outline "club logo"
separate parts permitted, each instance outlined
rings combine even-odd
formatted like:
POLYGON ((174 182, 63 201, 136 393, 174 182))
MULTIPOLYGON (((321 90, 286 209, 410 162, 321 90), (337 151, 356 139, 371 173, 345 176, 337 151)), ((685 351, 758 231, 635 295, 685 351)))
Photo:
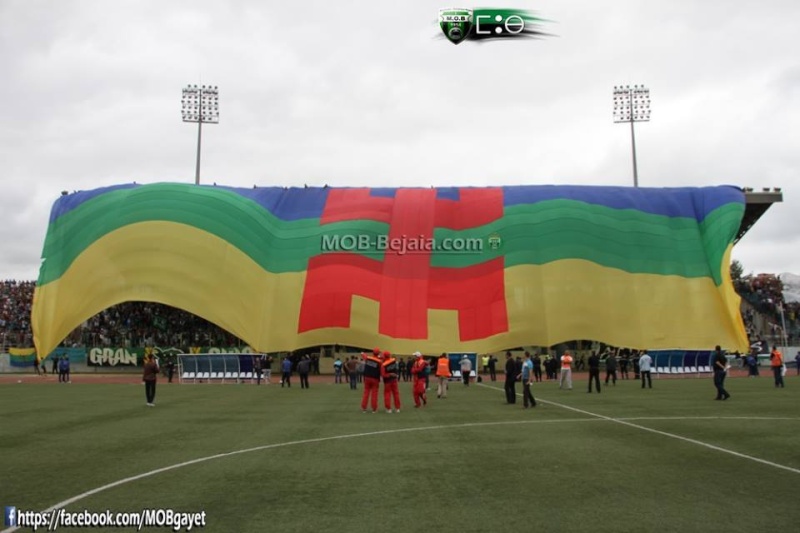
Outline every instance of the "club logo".
POLYGON ((471 9, 459 8, 443 8, 439 10, 439 24, 446 37, 454 44, 458 44, 467 38, 472 31, 473 25, 473 12, 471 9))
POLYGON ((479 8, 473 9, 452 7, 439 9, 439 25, 445 37, 454 44, 458 44, 466 40, 479 40, 517 38, 522 37, 539 38, 549 35, 541 31, 542 23, 546 21, 536 16, 531 12, 525 10, 506 8, 479 8))
POLYGON ((498 250, 502 243, 501 237, 497 233, 493 233, 493 234, 489 236, 487 240, 489 248, 492 250, 498 250))

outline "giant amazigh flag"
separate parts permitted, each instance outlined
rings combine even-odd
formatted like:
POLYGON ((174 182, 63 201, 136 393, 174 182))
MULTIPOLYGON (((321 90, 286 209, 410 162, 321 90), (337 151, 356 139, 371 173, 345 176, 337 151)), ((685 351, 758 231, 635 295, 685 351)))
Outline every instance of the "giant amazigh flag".
POLYGON ((153 301, 181 308, 219 325, 261 351, 281 351, 322 344, 379 346, 397 353, 457 351, 490 352, 518 346, 550 346, 567 340, 586 339, 637 348, 747 349, 747 341, 729 271, 731 245, 744 212, 744 194, 736 187, 662 189, 582 186, 521 186, 474 188, 236 188, 168 183, 148 185, 121 185, 59 197, 52 210, 33 307, 34 337, 39 353, 48 353, 79 324, 107 307, 126 301, 153 301))

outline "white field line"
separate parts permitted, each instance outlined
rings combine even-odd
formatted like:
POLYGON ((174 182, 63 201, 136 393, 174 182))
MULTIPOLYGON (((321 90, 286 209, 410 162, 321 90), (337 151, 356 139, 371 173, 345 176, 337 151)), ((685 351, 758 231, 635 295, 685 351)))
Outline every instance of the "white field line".
MULTIPOLYGON (((277 443, 217 454, 178 463, 119 480, 82 493, 50 506, 40 512, 48 512, 65 507, 100 492, 168 471, 209 461, 247 453, 297 445, 318 443, 330 441, 411 432, 461 428, 504 425, 549 424, 584 422, 597 422, 608 421, 688 442, 785 470, 800 474, 800 470, 746 455, 688 438, 634 424, 627 420, 702 420, 713 419, 722 420, 726 419, 749 420, 800 420, 800 418, 754 417, 659 417, 613 418, 547 400, 537 399, 537 402, 545 403, 583 414, 590 418, 578 418, 543 420, 525 420, 482 422, 395 429, 333 436, 277 443)), ((0 533, 11 533, 18 530, 18 526, 1 530, 0 533)), ((495 387, 480 385, 493 390, 502 390, 495 387)))
MULTIPOLYGON (((333 436, 277 443, 217 454, 187 461, 171 465, 119 480, 82 493, 55 504, 39 512, 48 512, 65 507, 88 497, 109 489, 172 470, 209 461, 247 453, 277 448, 330 441, 409 432, 484 426, 519 424, 559 423, 584 422, 599 422, 598 418, 571 418, 545 421, 541 420, 507 421, 483 422, 408 428, 404 428, 333 436)), ((9 533, 17 531, 20 527, 9 527, 0 533, 9 533)))
MULTIPOLYGON (((704 447, 745 459, 794 473, 800 474, 800 469, 798 469, 741 453, 694 439, 632 423, 627 419, 610 417, 552 401, 537 398, 537 402, 545 403, 585 415, 593 417, 648 432, 704 447)), ((693 417, 665 417, 660 420, 687 420, 694 419, 693 417)), ((481 383, 480 386, 490 389, 497 390, 503 390, 496 387, 492 387, 481 383)), ((734 419, 746 419, 753 420, 757 418, 753 417, 730 417, 734 419)), ((721 419, 717 417, 699 417, 696 419, 721 419)), ((636 418, 639 420, 658 420, 658 418, 636 418)), ((783 418, 779 420, 794 420, 790 418, 783 418)), ((764 419, 775 420, 771 418, 764 419)))

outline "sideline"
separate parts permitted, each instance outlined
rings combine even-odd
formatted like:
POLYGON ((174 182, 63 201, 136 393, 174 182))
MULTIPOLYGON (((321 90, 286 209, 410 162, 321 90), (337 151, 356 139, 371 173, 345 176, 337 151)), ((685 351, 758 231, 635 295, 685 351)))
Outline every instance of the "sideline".
MULTIPOLYGON (((613 418, 556 402, 537 398, 537 402, 548 404, 582 414, 648 432, 694 444, 741 458, 753 461, 797 474, 800 474, 800 469, 795 468, 765 460, 694 439, 663 431, 632 423, 628 420, 660 420, 656 418, 613 418)), ((721 419, 725 417, 664 417, 660 419, 669 420, 712 419, 721 419)), ((502 392, 504 389, 479 383, 480 387, 502 392)), ((757 417, 727 417, 734 419, 760 419, 757 417)), ((788 418, 777 418, 777 420, 785 420, 788 418)), ((773 418, 763 418, 773 420, 773 418)))

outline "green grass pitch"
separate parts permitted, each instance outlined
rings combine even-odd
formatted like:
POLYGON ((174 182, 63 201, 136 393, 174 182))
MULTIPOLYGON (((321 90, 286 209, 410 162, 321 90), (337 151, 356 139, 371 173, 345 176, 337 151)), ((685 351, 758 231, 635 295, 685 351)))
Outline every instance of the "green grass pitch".
POLYGON ((561 391, 550 381, 533 386, 539 407, 523 410, 521 396, 515 406, 505 405, 501 381, 464 386, 452 381, 446 401, 428 391, 428 408, 413 409, 410 384, 401 383, 402 413, 385 414, 381 389, 378 414, 360 412, 361 393, 324 377, 306 390, 275 385, 158 384, 156 408, 147 408, 142 384, 0 384, 0 504, 39 511, 118 481, 164 469, 88 495, 66 506, 71 510, 135 511, 152 506, 207 514, 206 531, 233 532, 410 532, 571 531, 614 532, 672 531, 779 532, 796 530, 800 515, 796 502, 800 481, 800 379, 789 374, 785 390, 773 388, 771 377, 727 379, 730 401, 715 401, 711 378, 654 379, 654 389, 642 390, 636 380, 622 381, 598 394, 586 394, 586 381, 575 380, 574 391, 561 391))

